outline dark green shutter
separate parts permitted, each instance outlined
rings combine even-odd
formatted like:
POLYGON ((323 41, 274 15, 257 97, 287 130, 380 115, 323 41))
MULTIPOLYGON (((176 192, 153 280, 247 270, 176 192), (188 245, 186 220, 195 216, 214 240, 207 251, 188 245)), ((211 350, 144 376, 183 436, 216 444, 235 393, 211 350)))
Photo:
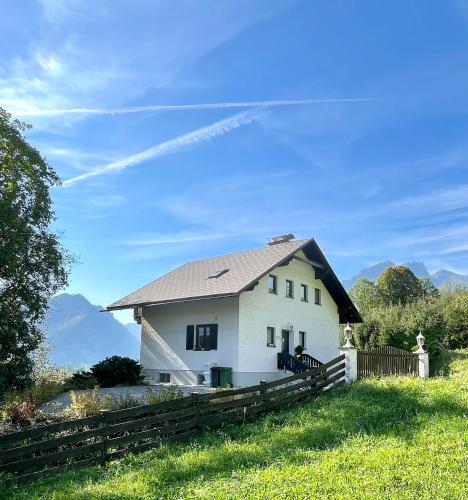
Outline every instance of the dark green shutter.
POLYGON ((218 329, 218 325, 216 324, 211 324, 210 327, 210 347, 208 347, 212 350, 216 350, 217 348, 218 329))
POLYGON ((194 344, 194 325, 187 325, 186 345, 186 350, 193 350, 194 344))

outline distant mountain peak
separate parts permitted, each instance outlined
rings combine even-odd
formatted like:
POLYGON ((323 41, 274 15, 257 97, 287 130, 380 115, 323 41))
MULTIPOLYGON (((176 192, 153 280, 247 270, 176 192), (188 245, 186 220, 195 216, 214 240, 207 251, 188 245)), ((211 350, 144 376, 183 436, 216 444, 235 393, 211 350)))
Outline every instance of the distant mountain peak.
POLYGON ((111 313, 100 312, 103 306, 94 305, 81 294, 62 293, 56 296, 51 300, 45 321, 45 327, 48 341, 52 348, 51 359, 55 364, 72 367, 89 366, 105 358, 115 354, 139 359, 139 342, 135 330, 129 331, 128 327, 117 321, 111 313))
POLYGON ((368 267, 363 268, 359 273, 346 280, 343 280, 343 284, 346 289, 351 288, 358 279, 367 279, 371 281, 375 281, 380 275, 384 270, 395 265, 395 263, 387 259, 386 261, 374 264, 368 267))
POLYGON ((415 275, 416 277, 421 278, 429 277, 431 276, 427 269, 426 265, 422 262, 414 261, 412 262, 404 263, 403 265, 411 269, 411 270, 415 275))
MULTIPOLYGON (((421 278, 429 278, 435 286, 440 287, 447 285, 454 285, 459 284, 468 285, 468 276, 462 275, 443 269, 431 274, 427 269, 426 265, 422 262, 417 261, 413 261, 402 264, 403 265, 409 267, 416 277, 421 278)), ((350 278, 342 281, 344 287, 349 290, 358 280, 363 278, 368 279, 371 281, 376 281, 382 272, 389 267, 395 266, 395 263, 390 260, 388 260, 363 268, 361 271, 350 278)))

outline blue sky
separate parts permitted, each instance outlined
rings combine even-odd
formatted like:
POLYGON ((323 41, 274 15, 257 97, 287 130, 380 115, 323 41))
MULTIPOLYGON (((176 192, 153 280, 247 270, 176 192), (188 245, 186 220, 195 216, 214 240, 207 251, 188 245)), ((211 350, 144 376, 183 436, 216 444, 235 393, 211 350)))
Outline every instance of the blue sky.
POLYGON ((422 259, 432 271, 444 268, 468 274, 468 95, 468 2, 440 0, 400 1, 283 1, 279 0, 103 1, 90 3, 83 0, 0 0, 0 105, 35 127, 27 134, 65 181, 63 186, 53 190, 58 229, 64 232, 64 243, 81 261, 73 269, 69 291, 82 293, 93 302, 106 305, 187 260, 262 246, 268 236, 292 231, 297 237, 315 237, 340 277, 347 278, 362 267, 388 258, 398 262, 422 259))

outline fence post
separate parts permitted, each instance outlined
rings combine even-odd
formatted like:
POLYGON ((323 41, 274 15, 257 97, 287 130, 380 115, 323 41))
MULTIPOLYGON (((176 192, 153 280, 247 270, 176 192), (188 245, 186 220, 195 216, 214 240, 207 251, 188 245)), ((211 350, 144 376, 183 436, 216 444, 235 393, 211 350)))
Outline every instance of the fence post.
POLYGON ((99 411, 101 421, 100 419, 99 427, 101 430, 100 439, 101 437, 101 450, 100 454, 101 460, 101 465, 105 465, 107 458, 107 425, 108 427, 107 418, 107 414, 109 410, 105 409, 99 411))
POLYGON ((191 391, 190 396, 192 400, 192 407, 194 412, 195 428, 199 428, 198 420, 199 418, 199 409, 198 411, 199 405, 199 392, 192 392, 191 391))
POLYGON ((262 401, 264 402, 265 408, 266 410, 268 406, 268 400, 267 385, 267 381, 263 380, 260 380, 260 386, 261 384, 260 390, 260 394, 262 397, 262 401))
POLYGON ((418 356, 418 369, 419 377, 424 378, 429 377, 429 355, 427 351, 426 352, 425 338, 420 331, 420 333, 416 338, 418 346, 418 350, 415 352, 418 356))
POLYGON ((344 329, 346 344, 339 349, 340 354, 345 354, 345 382, 349 383, 353 382, 357 380, 357 355, 358 351, 352 342, 352 329, 348 323, 344 329))

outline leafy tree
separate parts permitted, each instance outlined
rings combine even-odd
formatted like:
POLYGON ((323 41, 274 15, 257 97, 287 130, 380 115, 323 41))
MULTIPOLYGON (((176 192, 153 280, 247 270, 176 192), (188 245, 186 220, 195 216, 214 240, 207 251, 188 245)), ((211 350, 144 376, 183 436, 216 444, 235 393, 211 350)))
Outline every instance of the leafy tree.
POLYGON ((452 299, 446 305, 443 312, 445 321, 445 330, 442 341, 447 347, 454 348, 468 348, 468 289, 460 289, 453 292, 452 295, 452 299))
POLYGON ((440 294, 438 288, 433 285, 432 281, 428 278, 420 278, 419 280, 421 285, 422 291, 422 296, 425 297, 438 297, 440 294))
POLYGON ((360 312, 365 313, 377 305, 377 288, 373 282, 364 278, 360 278, 354 285, 349 292, 349 294, 355 305, 356 305, 360 312))
POLYGON ((10 115, 0 108, 0 386, 25 385, 30 379, 32 364, 30 355, 39 345, 43 337, 40 326, 49 300, 56 292, 67 284, 69 266, 71 259, 61 246, 58 234, 52 231, 50 226, 54 219, 49 191, 50 187, 59 184, 59 178, 39 152, 26 141, 23 134, 28 126, 16 120, 12 120, 10 115))
POLYGON ((377 281, 377 292, 380 300, 383 304, 388 305, 405 304, 414 301, 423 296, 423 287, 418 279, 408 267, 399 265, 387 268, 380 276, 377 281))

